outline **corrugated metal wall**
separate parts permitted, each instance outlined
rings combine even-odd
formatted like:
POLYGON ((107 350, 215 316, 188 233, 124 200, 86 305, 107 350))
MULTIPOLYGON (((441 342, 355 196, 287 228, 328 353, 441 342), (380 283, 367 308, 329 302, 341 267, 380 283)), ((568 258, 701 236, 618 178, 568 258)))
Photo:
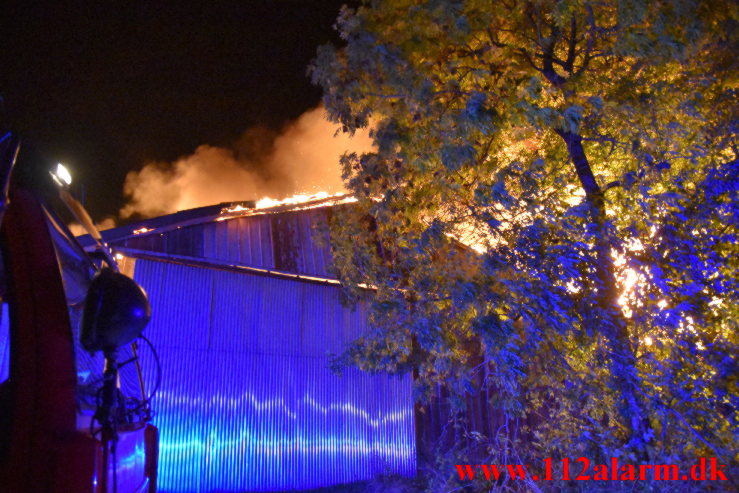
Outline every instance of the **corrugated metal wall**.
POLYGON ((330 253, 327 238, 323 244, 315 242, 315 230, 325 224, 328 207, 308 210, 283 212, 240 217, 183 227, 161 233, 157 232, 132 237, 116 243, 120 246, 141 250, 226 261, 234 264, 279 270, 322 277, 329 275, 330 253))
MULTIPOLYGON (((139 259, 136 264, 135 276, 151 297, 153 316, 146 333, 159 352, 164 372, 162 388, 152 404, 161 433, 159 483, 161 491, 263 491, 311 488, 369 478, 388 471, 408 475, 415 474, 415 444, 410 377, 371 376, 351 369, 339 377, 328 370, 328 353, 339 353, 347 342, 365 330, 366 314, 360 309, 354 312, 340 305, 337 287, 333 286, 139 259)), ((143 350, 144 365, 151 370, 153 361, 143 350)), ((153 383, 153 371, 147 374, 149 388, 153 383)))

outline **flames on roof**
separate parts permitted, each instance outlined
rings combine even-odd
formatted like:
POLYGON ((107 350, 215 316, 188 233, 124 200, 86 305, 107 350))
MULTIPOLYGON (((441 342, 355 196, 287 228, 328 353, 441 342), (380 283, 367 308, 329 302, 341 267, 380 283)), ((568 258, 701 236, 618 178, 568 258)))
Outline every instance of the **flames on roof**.
POLYGON ((319 207, 330 206, 355 202, 358 201, 354 196, 342 193, 332 195, 325 192, 320 192, 312 195, 301 194, 279 200, 266 197, 258 200, 255 205, 239 203, 222 208, 220 214, 222 216, 216 219, 221 221, 237 216, 257 214, 262 214, 272 212, 283 212, 287 210, 304 210, 319 207))

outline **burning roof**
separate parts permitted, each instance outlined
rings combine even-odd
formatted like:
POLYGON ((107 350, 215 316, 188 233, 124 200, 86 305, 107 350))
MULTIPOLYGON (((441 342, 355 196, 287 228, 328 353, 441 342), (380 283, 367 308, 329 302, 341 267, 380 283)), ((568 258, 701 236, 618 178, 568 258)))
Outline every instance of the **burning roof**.
MULTIPOLYGON (((312 209, 356 202, 355 197, 343 193, 331 195, 323 192, 312 195, 297 195, 283 199, 264 198, 257 201, 250 201, 228 202, 186 210, 137 222, 103 231, 102 235, 105 242, 117 242, 133 236, 143 236, 151 234, 164 233, 171 230, 214 221, 225 221, 241 217, 280 213, 312 209)), ((87 248, 93 247, 94 243, 88 235, 82 235, 77 239, 87 248)))
MULTIPOLYGON (((330 268, 331 258, 327 227, 332 207, 357 201, 351 196, 343 194, 331 195, 322 193, 314 195, 301 195, 282 200, 265 199, 258 201, 224 203, 175 213, 108 230, 102 232, 103 240, 116 252, 139 258, 154 258, 205 267, 247 269, 273 275, 298 277, 313 281, 335 282, 330 268)), ((79 239, 90 250, 97 247, 88 235, 79 239)))

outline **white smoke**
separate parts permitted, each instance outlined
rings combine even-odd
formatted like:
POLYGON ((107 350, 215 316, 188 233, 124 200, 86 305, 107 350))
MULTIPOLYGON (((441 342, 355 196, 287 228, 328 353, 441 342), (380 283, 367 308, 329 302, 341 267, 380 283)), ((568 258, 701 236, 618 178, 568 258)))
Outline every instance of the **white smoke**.
POLYGON ((234 148, 224 148, 201 144, 193 154, 181 158, 172 163, 149 162, 139 171, 128 172, 123 189, 129 202, 120 210, 121 217, 127 218, 135 214, 148 217, 229 201, 256 200, 265 197, 282 198, 297 194, 311 194, 321 191, 335 194, 344 191, 339 160, 345 152, 368 152, 373 149, 369 131, 358 132, 352 137, 339 131, 339 126, 328 121, 322 106, 308 111, 286 127, 280 135, 273 139, 254 129, 248 130, 234 148))

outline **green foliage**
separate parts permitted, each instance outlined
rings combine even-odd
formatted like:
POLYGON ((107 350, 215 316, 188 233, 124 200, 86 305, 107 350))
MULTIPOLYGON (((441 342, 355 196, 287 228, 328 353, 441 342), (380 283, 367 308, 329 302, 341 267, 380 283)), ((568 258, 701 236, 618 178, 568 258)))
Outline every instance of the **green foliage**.
POLYGON ((498 397, 490 405, 531 423, 525 431, 534 440, 516 444, 518 454, 530 458, 574 456, 691 460, 701 454, 736 462, 739 401, 737 383, 739 168, 737 161, 737 3, 728 1, 564 0, 375 1, 341 12, 337 25, 346 46, 320 48, 310 72, 323 89, 326 110, 348 132, 371 125, 377 152, 343 157, 344 178, 360 202, 337 215, 332 226, 336 270, 351 301, 363 300, 371 306, 372 332, 349 348, 342 361, 367 369, 397 372, 417 371, 417 395, 423 402, 440 382, 452 391, 452 409, 464 409, 465 395, 489 386, 498 397))

